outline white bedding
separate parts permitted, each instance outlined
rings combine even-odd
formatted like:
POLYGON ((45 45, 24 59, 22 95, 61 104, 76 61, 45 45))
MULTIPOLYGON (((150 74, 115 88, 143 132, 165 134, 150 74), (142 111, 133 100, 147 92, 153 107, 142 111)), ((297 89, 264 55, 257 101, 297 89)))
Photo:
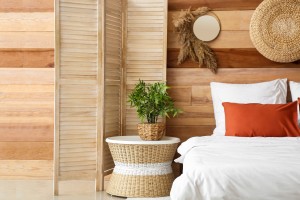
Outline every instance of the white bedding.
POLYGON ((175 161, 183 163, 183 174, 174 181, 171 192, 171 199, 174 200, 273 200, 300 200, 300 138, 260 138, 208 136, 206 137, 194 137, 183 143, 177 150, 182 156, 175 161))

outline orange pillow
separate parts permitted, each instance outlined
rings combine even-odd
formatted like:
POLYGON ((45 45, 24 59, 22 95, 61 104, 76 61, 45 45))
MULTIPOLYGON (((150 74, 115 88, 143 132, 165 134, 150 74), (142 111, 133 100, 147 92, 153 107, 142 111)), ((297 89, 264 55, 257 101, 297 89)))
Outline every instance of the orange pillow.
POLYGON ((224 102, 223 104, 225 112, 225 117, 226 131, 225 136, 257 137, 259 136, 264 137, 287 137, 285 136, 295 137, 300 136, 300 131, 298 127, 297 116, 297 101, 291 103, 285 104, 244 104, 230 103, 224 102))

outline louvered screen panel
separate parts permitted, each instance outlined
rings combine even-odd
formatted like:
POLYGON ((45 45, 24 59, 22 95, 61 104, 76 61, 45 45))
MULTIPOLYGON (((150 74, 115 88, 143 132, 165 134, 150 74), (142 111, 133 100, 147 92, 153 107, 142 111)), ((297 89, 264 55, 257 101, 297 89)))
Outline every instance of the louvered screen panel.
MULTIPOLYGON (((166 80, 166 64, 167 22, 167 0, 128 0, 127 5, 126 33, 127 37, 126 42, 126 98, 139 79, 143 80, 149 83, 166 80)), ((130 108, 129 104, 126 102, 126 135, 133 135, 137 134, 137 123, 139 123, 135 109, 130 108)))
MULTIPOLYGON (((104 60, 105 58, 104 67, 104 133, 104 138, 120 135, 121 133, 121 102, 122 74, 122 0, 105 0, 105 8, 104 31, 105 53, 104 60)), ((105 141, 104 146, 103 154, 104 159, 103 166, 105 171, 112 169, 114 165, 107 143, 105 141)))
POLYGON ((95 180, 96 173, 97 149, 96 143, 97 133, 97 120, 98 82, 97 78, 98 62, 98 0, 59 0, 59 9, 55 12, 59 12, 59 40, 61 41, 56 43, 56 48, 59 66, 56 66, 57 82, 57 96, 56 107, 59 112, 56 116, 57 118, 56 137, 60 145, 56 147, 57 157, 56 162, 57 174, 60 179, 82 179, 95 180))

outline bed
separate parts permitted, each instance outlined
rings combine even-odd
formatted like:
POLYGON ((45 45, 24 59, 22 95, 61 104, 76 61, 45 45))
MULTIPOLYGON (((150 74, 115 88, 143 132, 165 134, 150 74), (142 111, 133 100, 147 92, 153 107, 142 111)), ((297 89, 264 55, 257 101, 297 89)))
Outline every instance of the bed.
MULTIPOLYGON (((174 161, 183 164, 183 172, 174 182, 170 194, 172 200, 280 200, 284 199, 293 200, 300 200, 300 137, 300 133, 297 120, 300 119, 297 115, 297 102, 291 103, 286 103, 287 91, 286 79, 277 79, 279 80, 255 84, 231 84, 215 83, 211 84, 216 127, 212 136, 194 137, 190 138, 179 146, 178 152, 181 156, 174 161), (261 110, 247 112, 247 117, 253 114, 269 114, 264 123, 260 124, 255 122, 255 118, 250 119, 242 132, 248 129, 259 135, 242 137, 232 136, 228 136, 229 124, 228 111, 227 106, 236 106, 241 107, 258 106, 257 103, 263 110, 265 106, 267 112, 261 112, 261 110), (290 131, 287 131, 286 137, 273 137, 271 131, 277 124, 279 128, 275 130, 283 133, 285 128, 292 123, 297 137, 287 137, 290 131), (277 109, 274 113, 281 118, 288 117, 284 120, 278 121, 275 125, 273 120, 267 121, 272 117, 271 110, 274 106, 290 107, 292 112, 282 112, 277 109), (266 137, 262 131, 268 132, 266 137), (223 103, 225 102, 236 102, 234 103, 223 103)), ((239 124, 244 121, 243 117, 234 119, 232 122, 239 124)), ((239 135, 242 129, 237 129, 239 135)), ((293 97, 293 101, 298 99, 293 97)))
POLYGON ((191 138, 185 142, 179 147, 178 152, 182 155, 176 161, 184 164, 182 175, 175 180, 171 192, 171 200, 217 200, 222 199, 235 200, 256 200, 260 199, 267 200, 280 200, 284 199, 295 200, 300 198, 300 137, 280 137, 276 138, 250 137, 237 137, 208 136, 204 137, 195 137, 191 138))

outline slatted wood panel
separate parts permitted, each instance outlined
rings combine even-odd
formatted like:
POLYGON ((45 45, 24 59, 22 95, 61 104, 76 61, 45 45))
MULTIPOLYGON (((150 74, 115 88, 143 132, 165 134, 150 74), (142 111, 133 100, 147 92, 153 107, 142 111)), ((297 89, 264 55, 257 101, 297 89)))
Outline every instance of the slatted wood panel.
MULTIPOLYGON (((57 167, 56 174, 60 180, 75 179, 89 179, 96 180, 96 190, 103 190, 103 183, 104 175, 111 171, 114 166, 105 138, 121 134, 121 118, 122 76, 122 54, 123 12, 122 14, 123 2, 120 0, 71 0, 58 0, 59 15, 57 19, 57 59, 56 61, 59 66, 57 74, 57 111, 58 118, 56 130, 56 141, 60 144, 56 144, 56 159, 57 167)), ((55 180, 55 194, 58 194, 57 180, 55 180)))
MULTIPOLYGON (((122 12, 123 4, 122 0, 105 0, 105 9, 104 28, 104 40, 105 44, 104 51, 104 128, 104 140, 108 137, 116 136, 121 134, 121 114, 122 83, 123 85, 122 76, 122 45, 123 21, 122 12)), ((103 167, 104 171, 111 170, 114 166, 113 160, 107 144, 105 141, 102 145, 103 151, 103 167)))
MULTIPOLYGON (((126 26, 127 26, 126 35, 126 95, 124 99, 127 100, 128 95, 138 81, 140 79, 150 83, 161 81, 165 81, 166 69, 166 59, 167 25, 167 0, 127 0, 127 13, 126 26)), ((126 109, 122 112, 126 112, 126 119, 125 126, 126 134, 128 135, 137 134, 136 126, 139 121, 136 115, 136 111, 130 107, 127 102, 126 109)))
POLYGON ((278 78, 283 78, 287 77, 292 80, 299 81, 299 76, 300 62, 288 63, 277 63, 269 60, 262 56, 254 47, 250 39, 249 30, 250 20, 255 8, 263 1, 259 0, 251 0, 247 1, 237 0, 215 0, 207 1, 201 0, 193 1, 169 0, 168 43, 168 75, 167 82, 172 87, 169 92, 178 106, 184 111, 178 118, 167 120, 167 134, 179 137, 183 140, 196 135, 210 135, 215 125, 209 82, 214 81, 240 83, 266 81, 278 78), (179 14, 180 10, 189 8, 191 5, 193 9, 203 6, 211 7, 220 20, 221 26, 221 33, 217 39, 208 43, 213 49, 216 54, 218 62, 219 70, 217 75, 211 74, 205 67, 200 69, 197 63, 190 61, 177 65, 177 59, 179 52, 179 46, 176 39, 176 35, 173 30, 172 16, 179 14))
POLYGON ((57 114, 56 141, 56 173, 60 179, 95 179, 96 171, 97 150, 96 146, 97 130, 97 113, 98 91, 98 8, 98 0, 76 0, 72 1, 66 0, 59 0, 57 14, 59 20, 57 24, 58 31, 56 48, 57 52, 57 72, 56 76, 57 80, 56 109, 57 114))

